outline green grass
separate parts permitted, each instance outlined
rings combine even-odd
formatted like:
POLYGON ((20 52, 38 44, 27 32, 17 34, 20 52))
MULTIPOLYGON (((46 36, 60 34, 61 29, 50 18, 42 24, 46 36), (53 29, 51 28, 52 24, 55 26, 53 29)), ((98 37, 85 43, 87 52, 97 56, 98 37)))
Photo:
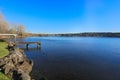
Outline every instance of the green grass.
POLYGON ((0 41, 0 58, 2 58, 7 55, 9 54, 9 51, 5 48, 7 48, 7 43, 3 42, 0 41))
POLYGON ((10 80, 10 79, 0 72, 0 80, 10 80))
MULTIPOLYGON (((7 55, 9 54, 9 51, 5 48, 7 48, 7 43, 6 43, 1 40, 0 41, 0 58, 2 58, 7 55)), ((0 72, 0 80, 10 80, 10 79, 0 72)))

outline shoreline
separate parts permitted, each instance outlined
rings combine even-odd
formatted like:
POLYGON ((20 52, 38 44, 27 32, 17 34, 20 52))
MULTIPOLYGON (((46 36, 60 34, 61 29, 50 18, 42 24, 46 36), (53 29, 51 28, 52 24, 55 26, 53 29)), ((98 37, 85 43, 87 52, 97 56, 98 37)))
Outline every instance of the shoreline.
POLYGON ((0 72, 1 72, 5 75, 9 77, 10 79, 17 80, 32 80, 31 76, 30 75, 30 74, 32 70, 33 65, 33 61, 28 59, 27 58, 23 50, 16 47, 14 47, 10 45, 8 45, 9 54, 6 56, 0 59, 0 72))

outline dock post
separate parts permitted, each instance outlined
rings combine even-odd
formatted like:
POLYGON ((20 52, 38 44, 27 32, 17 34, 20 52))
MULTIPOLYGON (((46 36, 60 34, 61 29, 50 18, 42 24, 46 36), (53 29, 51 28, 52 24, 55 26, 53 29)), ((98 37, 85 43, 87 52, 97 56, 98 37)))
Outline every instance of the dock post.
POLYGON ((37 48, 40 48, 40 43, 37 43, 37 48))
POLYGON ((26 44, 26 48, 28 49, 29 48, 29 44, 26 44))

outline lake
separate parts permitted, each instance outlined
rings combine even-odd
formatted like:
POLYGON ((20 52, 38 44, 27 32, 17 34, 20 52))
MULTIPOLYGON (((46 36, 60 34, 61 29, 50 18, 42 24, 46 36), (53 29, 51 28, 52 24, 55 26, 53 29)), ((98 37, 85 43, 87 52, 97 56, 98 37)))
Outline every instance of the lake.
MULTIPOLYGON (((30 45, 31 49, 25 51, 26 54, 29 59, 33 59, 34 63, 33 69, 32 76, 35 80, 44 80, 43 77, 46 80, 120 80, 120 38, 106 38, 84 37, 28 37, 22 40, 25 41, 34 41, 41 42, 41 44, 42 42, 41 49, 35 49, 36 45, 30 45)), ((21 48, 26 47, 24 46, 20 46, 21 48)))

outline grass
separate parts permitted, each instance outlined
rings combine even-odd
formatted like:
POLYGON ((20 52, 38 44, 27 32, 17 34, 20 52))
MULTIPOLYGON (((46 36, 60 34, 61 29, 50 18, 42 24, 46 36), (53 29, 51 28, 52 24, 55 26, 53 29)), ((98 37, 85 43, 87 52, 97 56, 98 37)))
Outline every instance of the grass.
POLYGON ((2 58, 10 53, 9 52, 6 48, 7 48, 7 43, 0 41, 0 58, 2 58))
POLYGON ((0 80, 10 80, 10 79, 0 72, 0 80))
MULTIPOLYGON (((4 41, 0 40, 0 58, 2 58, 7 55, 9 54, 9 51, 5 48, 7 48, 7 43, 3 42, 4 41)), ((11 80, 9 78, 0 72, 0 80, 11 80)))

